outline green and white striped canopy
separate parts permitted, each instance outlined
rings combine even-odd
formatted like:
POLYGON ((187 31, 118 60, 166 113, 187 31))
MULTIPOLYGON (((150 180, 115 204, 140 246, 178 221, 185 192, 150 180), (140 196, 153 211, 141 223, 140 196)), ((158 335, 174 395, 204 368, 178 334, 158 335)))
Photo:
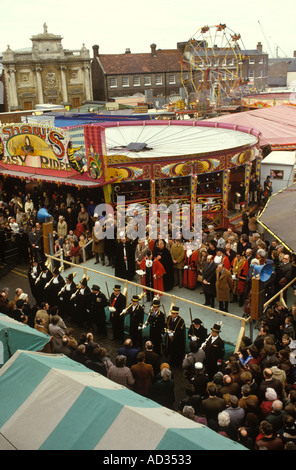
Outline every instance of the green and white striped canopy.
POLYGON ((244 447, 216 433, 210 429, 157 404, 151 400, 141 396, 74 361, 63 355, 52 355, 18 350, 0 370, 0 449, 37 450, 204 450, 246 450, 244 447))
POLYGON ((27 325, 17 321, 4 314, 0 313, 0 367, 4 363, 18 350, 41 351, 46 344, 51 340, 51 336, 47 334, 40 332, 33 328, 27 325))

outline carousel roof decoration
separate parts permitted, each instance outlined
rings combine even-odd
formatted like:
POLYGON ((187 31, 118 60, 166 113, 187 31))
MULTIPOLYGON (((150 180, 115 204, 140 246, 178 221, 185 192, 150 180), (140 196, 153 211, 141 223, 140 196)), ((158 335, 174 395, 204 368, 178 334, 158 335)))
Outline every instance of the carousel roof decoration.
POLYGON ((121 154, 133 160, 169 158, 177 158, 189 156, 194 157, 211 155, 212 156, 226 152, 246 149, 257 144, 259 135, 255 130, 237 126, 210 125, 202 121, 195 122, 189 121, 185 122, 177 121, 159 121, 151 123, 144 122, 130 123, 127 125, 119 123, 108 123, 104 124, 107 153, 107 157, 117 156, 121 154))

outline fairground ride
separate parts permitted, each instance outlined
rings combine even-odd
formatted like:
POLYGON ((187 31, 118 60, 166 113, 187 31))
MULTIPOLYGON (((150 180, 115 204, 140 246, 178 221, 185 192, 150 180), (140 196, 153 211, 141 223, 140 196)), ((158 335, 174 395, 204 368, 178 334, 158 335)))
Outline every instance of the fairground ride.
POLYGON ((205 26, 199 29, 187 43, 185 47, 181 62, 181 80, 187 96, 188 105, 195 108, 199 107, 211 109, 216 109, 226 104, 230 104, 232 99, 237 99, 241 93, 240 87, 242 83, 242 68, 246 53, 240 35, 235 33, 224 24, 220 24, 215 26, 205 26))

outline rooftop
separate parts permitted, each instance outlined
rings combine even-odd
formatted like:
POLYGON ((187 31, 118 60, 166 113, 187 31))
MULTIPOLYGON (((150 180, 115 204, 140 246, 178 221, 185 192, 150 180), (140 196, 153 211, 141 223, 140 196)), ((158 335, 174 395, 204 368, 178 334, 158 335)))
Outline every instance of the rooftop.
POLYGON ((163 72, 165 70, 168 72, 181 72, 181 63, 182 53, 178 50, 157 50, 155 54, 150 53, 141 53, 109 54, 101 54, 97 57, 106 74, 118 75, 122 74, 151 73, 163 72))

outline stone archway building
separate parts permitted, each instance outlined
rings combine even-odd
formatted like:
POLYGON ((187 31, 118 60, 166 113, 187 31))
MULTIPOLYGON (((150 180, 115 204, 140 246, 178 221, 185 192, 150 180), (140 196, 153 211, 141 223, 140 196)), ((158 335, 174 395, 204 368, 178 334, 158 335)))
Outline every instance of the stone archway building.
POLYGON ((71 108, 77 108, 85 102, 93 100, 91 73, 91 61, 88 49, 84 46, 79 50, 70 50, 62 48, 62 36, 49 33, 45 23, 43 33, 31 37, 32 48, 13 51, 9 45, 3 55, 3 61, 4 79, 9 111, 32 109, 38 104, 54 104, 67 106, 71 108))

